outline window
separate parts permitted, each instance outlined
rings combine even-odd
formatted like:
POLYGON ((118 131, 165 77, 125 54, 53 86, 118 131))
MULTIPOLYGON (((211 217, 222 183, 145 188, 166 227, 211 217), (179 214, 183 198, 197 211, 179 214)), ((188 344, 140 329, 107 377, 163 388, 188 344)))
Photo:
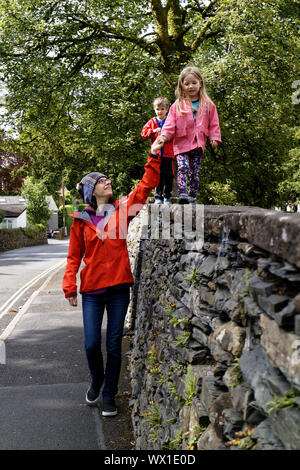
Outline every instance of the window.
POLYGON ((11 229, 12 227, 12 221, 8 219, 3 219, 2 223, 0 225, 0 229, 4 229, 3 228, 7 229, 11 229))

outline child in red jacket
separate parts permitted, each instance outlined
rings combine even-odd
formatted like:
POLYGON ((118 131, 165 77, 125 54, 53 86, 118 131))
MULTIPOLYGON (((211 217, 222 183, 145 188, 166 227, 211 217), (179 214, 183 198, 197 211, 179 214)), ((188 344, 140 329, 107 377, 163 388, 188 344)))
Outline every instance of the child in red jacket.
MULTIPOLYGON (((155 203, 160 205, 163 201, 166 204, 171 204, 171 198, 174 173, 173 163, 174 161, 173 142, 171 140, 162 147, 160 151, 161 155, 160 180, 159 184, 156 188, 155 193, 155 203)), ((151 139, 151 145, 160 134, 163 126, 164 125, 169 108, 169 102, 167 98, 162 97, 154 98, 153 105, 156 116, 150 119, 143 128, 140 135, 145 139, 151 139)))

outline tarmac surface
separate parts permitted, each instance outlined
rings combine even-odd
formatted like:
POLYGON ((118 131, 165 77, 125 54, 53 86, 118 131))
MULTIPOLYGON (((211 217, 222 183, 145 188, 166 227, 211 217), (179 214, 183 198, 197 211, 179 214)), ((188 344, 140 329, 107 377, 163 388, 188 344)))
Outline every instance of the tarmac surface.
MULTIPOLYGON (((128 367, 128 356, 130 352, 130 336, 125 336, 123 340, 123 361, 118 394, 115 400, 119 411, 118 416, 106 418, 101 416, 101 401, 96 408, 85 404, 85 395, 89 385, 89 377, 83 342, 83 330, 80 295, 78 307, 70 307, 61 289, 64 266, 49 277, 39 289, 35 291, 12 324, 9 325, 0 337, 2 360, 0 366, 0 450, 132 450, 132 441, 130 412, 128 405, 130 398, 130 388, 128 367)), ((105 323, 102 334, 105 345, 105 323)))

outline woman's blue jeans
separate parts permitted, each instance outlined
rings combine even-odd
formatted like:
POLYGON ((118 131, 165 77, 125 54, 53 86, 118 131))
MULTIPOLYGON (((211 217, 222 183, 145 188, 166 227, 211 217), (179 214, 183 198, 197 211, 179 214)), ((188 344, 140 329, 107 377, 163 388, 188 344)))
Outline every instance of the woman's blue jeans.
POLYGON ((130 287, 118 289, 108 289, 105 293, 99 294, 82 294, 82 299, 85 349, 91 378, 94 383, 100 386, 104 380, 104 385, 102 393, 103 400, 112 400, 118 391, 118 384, 121 366, 121 345, 125 318, 129 304, 130 294, 130 287), (107 312, 106 352, 107 356, 105 371, 104 372, 103 357, 101 347, 101 335, 102 323, 105 307, 107 312))

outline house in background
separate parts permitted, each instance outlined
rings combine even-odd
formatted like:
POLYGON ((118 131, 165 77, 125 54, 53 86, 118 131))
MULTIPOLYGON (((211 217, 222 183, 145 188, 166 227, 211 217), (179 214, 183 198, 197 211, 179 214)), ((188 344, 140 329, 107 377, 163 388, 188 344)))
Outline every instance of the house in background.
POLYGON ((54 231, 58 230, 59 226, 58 215, 58 208, 52 196, 46 196, 46 199, 48 203, 49 208, 52 212, 52 214, 48 222, 48 229, 52 231, 54 231))
MULTIPOLYGON (((4 216, 2 223, 0 223, 0 228, 13 228, 26 227, 27 223, 26 218, 26 201, 23 197, 19 196, 0 196, 0 210, 3 212, 4 216)), ((52 196, 47 196, 46 199, 52 214, 48 222, 48 228, 51 230, 58 230, 58 209, 54 200, 52 196)))
POLYGON ((0 196, 0 209, 4 215, 4 219, 0 225, 0 228, 13 228, 26 227, 26 202, 24 198, 17 196, 0 196))

